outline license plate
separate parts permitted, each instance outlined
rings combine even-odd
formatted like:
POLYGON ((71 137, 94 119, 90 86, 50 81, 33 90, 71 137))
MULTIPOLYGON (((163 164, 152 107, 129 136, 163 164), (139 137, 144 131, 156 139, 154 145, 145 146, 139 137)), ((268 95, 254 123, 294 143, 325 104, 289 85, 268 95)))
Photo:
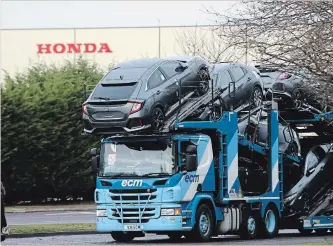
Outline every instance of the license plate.
POLYGON ((124 225, 124 231, 139 231, 143 230, 143 226, 139 225, 124 225))

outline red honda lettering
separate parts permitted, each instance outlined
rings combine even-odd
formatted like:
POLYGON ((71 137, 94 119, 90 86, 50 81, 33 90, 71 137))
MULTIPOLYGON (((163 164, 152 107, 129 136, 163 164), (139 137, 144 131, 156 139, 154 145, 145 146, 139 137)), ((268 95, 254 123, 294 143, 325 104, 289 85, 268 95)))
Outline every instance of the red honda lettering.
POLYGON ((64 44, 58 43, 53 46, 53 51, 56 53, 64 53, 66 49, 66 46, 64 44))
POLYGON ((96 52, 97 48, 96 44, 92 43, 87 43, 83 44, 85 45, 85 53, 92 53, 96 52), (90 46, 90 50, 89 48, 90 46))
POLYGON ((38 47, 37 53, 40 54, 47 54, 51 53, 51 44, 37 44, 37 49, 38 47))
POLYGON ((104 53, 102 52, 107 53, 112 53, 112 51, 109 47, 107 43, 101 43, 100 50, 99 48, 98 53, 104 53))
POLYGON ((75 44, 71 43, 66 45, 68 45, 68 53, 80 53, 81 51, 81 46, 82 44, 81 43, 75 44))

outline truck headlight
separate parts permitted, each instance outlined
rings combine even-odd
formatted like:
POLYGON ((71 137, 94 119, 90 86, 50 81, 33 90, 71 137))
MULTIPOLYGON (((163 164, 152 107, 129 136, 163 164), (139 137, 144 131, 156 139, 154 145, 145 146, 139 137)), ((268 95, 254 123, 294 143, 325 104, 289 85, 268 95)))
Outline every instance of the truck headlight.
POLYGON ((161 215, 164 216, 176 216, 181 215, 181 209, 179 208, 162 208, 161 211, 161 215))
POLYGON ((295 193, 289 196, 284 199, 284 203, 288 203, 292 201, 293 199, 294 201, 295 196, 296 198, 297 193, 295 193))
POLYGON ((106 217, 107 215, 107 214, 106 210, 96 210, 96 216, 99 217, 106 217))

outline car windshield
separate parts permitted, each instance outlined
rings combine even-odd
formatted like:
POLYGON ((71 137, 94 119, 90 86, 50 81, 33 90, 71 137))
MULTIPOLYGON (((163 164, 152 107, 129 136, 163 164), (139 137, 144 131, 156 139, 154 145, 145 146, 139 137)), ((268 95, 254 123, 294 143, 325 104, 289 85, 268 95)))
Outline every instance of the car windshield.
POLYGON ((114 84, 116 85, 110 84, 103 84, 99 83, 96 87, 96 88, 93 95, 92 94, 92 99, 97 99, 104 98, 110 100, 114 100, 129 99, 132 95, 136 88, 138 83, 134 83, 114 84))
POLYGON ((169 176, 176 172, 176 166, 173 157, 173 144, 170 140, 168 142, 160 140, 161 141, 119 142, 108 142, 103 144, 101 149, 100 164, 99 175, 104 177, 129 176, 169 176))
POLYGON ((116 68, 112 70, 104 77, 103 82, 108 82, 118 80, 132 80, 136 81, 141 78, 143 74, 147 71, 147 68, 137 68, 133 67, 135 68, 116 68))

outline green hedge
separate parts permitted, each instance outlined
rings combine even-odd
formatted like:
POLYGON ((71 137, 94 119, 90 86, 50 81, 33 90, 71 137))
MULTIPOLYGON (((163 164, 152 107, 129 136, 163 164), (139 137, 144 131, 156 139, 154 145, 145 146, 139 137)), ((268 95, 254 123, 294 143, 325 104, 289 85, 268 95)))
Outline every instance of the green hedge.
POLYGON ((63 199, 67 196, 82 196, 86 199, 93 199, 94 181, 94 176, 91 172, 90 163, 90 149, 98 143, 99 139, 81 135, 83 128, 81 117, 83 98, 82 93, 83 83, 96 84, 104 74, 98 66, 80 58, 75 64, 69 62, 59 67, 53 65, 49 66, 38 64, 32 67, 25 73, 19 73, 11 77, 7 73, 1 93, 1 136, 1 174, 7 193, 6 201, 10 203, 16 201, 29 200, 37 203, 48 197, 57 197, 63 199))

